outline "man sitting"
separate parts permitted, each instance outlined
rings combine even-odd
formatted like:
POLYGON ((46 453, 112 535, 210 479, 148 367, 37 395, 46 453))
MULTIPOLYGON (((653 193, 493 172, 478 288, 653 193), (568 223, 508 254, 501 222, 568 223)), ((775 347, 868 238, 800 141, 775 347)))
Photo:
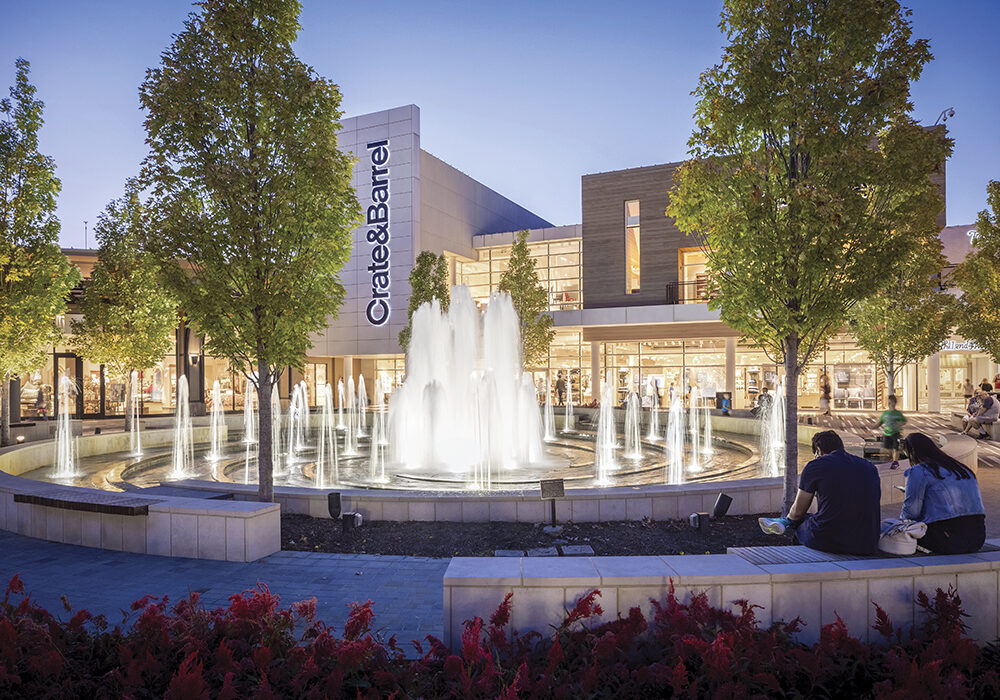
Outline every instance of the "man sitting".
POLYGON ((759 526, 765 533, 780 534, 793 529, 799 543, 813 549, 836 553, 864 555, 876 554, 880 530, 880 481, 877 469, 871 462, 845 452, 841 437, 835 431, 824 431, 814 435, 812 439, 813 454, 817 456, 802 469, 798 494, 787 516, 778 518, 759 518, 759 526), (817 512, 812 515, 806 514, 815 497, 818 505, 817 512))
POLYGON ((964 432, 978 439, 984 439, 989 437, 986 427, 992 425, 1000 416, 1000 401, 992 397, 985 390, 981 389, 976 393, 980 403, 978 410, 968 418, 964 432))

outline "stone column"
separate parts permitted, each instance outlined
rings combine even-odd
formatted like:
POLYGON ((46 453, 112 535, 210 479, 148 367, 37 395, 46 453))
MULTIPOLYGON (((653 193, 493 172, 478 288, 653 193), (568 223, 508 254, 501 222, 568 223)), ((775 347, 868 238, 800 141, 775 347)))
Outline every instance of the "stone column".
POLYGON ((725 391, 730 393, 733 398, 733 405, 735 405, 736 367, 736 337, 727 337, 725 343, 725 391))
POLYGON ((940 387, 940 353, 935 353, 927 358, 928 411, 931 413, 941 413, 940 387))
POLYGON ((347 378, 354 376, 353 367, 353 356, 347 355, 349 356, 344 356, 344 375, 345 386, 346 388, 347 378))
POLYGON ((601 374, 600 353, 599 341, 591 341, 591 399, 594 401, 600 401, 602 378, 601 374))

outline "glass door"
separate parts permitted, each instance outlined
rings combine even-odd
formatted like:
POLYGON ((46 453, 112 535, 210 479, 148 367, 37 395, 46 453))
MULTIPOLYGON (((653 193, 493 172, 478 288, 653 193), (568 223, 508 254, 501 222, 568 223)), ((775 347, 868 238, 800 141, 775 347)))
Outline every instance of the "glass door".
POLYGON ((82 418, 83 408, 83 396, 81 390, 82 361, 73 354, 55 354, 54 359, 54 377, 55 381, 54 396, 55 415, 61 415, 68 412, 72 418, 82 418), (71 382, 67 389, 62 388, 64 376, 71 382), (65 391, 69 393, 69 400, 64 400, 65 391))

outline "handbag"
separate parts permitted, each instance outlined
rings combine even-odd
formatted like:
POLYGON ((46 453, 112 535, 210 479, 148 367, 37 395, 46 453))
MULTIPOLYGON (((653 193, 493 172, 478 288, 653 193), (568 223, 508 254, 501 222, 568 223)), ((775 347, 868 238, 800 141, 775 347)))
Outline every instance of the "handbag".
POLYGON ((882 521, 880 538, 878 544, 878 549, 883 552, 898 555, 914 555, 917 550, 917 541, 925 535, 927 530, 926 523, 918 521, 890 518, 882 521))

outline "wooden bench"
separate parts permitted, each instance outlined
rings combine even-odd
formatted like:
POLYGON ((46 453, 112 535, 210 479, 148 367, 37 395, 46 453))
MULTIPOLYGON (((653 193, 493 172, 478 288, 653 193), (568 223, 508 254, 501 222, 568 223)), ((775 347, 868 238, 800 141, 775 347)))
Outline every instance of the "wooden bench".
MULTIPOLYGON (((912 555, 897 555, 883 552, 879 552, 873 555, 858 555, 831 553, 813 549, 800 545, 777 545, 775 546, 740 547, 731 547, 727 549, 727 553, 739 556, 752 564, 761 565, 773 565, 830 562, 841 561, 857 561, 896 558, 905 559, 924 556, 940 556, 942 555, 917 553, 912 555)), ((986 543, 979 552, 993 552, 1000 551, 1000 547, 986 543)))
POLYGON ((78 489, 61 489, 48 487, 44 492, 18 491, 13 493, 14 503, 23 503, 77 511, 129 516, 147 516, 151 505, 162 501, 109 492, 95 492, 78 489))

